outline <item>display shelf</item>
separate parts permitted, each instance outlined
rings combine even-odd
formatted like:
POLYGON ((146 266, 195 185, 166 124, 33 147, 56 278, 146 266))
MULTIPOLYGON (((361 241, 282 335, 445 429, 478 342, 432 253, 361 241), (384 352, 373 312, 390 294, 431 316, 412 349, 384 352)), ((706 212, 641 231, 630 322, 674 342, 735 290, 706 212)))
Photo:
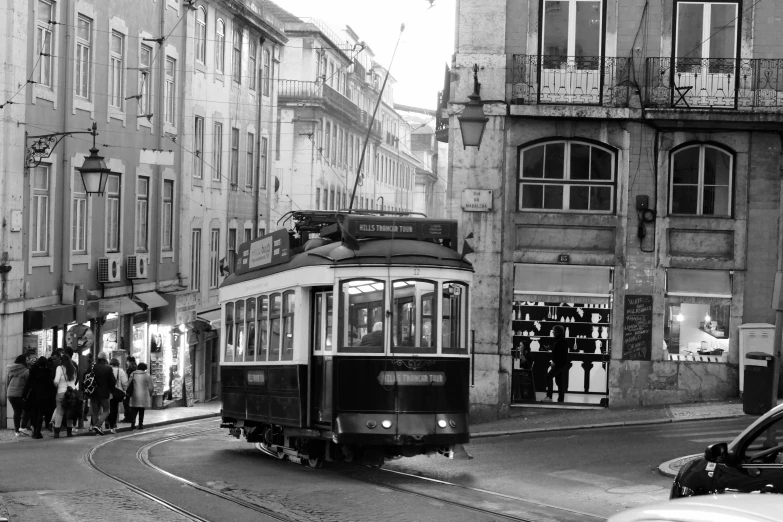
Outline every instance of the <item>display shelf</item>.
POLYGON ((576 321, 572 322, 568 321, 541 320, 535 319, 524 319, 520 320, 514 319, 511 321, 514 323, 521 322, 536 323, 534 322, 545 323, 552 323, 564 325, 570 325, 574 324, 579 325, 585 325, 608 326, 612 324, 603 322, 596 323, 585 321, 576 321))
POLYGON ((720 331, 721 333, 725 333, 725 331, 723 330, 709 330, 703 327, 700 327, 699 330, 700 330, 714 338, 720 340, 726 340, 729 338, 722 336, 718 336, 713 333, 714 332, 720 331))
POLYGON ((562 305, 557 305, 521 304, 513 304, 512 306, 517 308, 526 307, 549 308, 575 309, 580 308, 594 310, 612 310, 612 307, 605 307, 585 305, 581 304, 578 306, 575 304, 574 306, 562 305))

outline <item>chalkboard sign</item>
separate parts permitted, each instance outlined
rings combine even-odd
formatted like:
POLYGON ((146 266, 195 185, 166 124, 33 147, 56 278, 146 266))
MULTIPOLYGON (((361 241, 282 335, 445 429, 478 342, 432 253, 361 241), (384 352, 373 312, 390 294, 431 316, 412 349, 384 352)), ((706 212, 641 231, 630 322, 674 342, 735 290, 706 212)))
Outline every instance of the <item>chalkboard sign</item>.
POLYGON ((649 295, 626 295, 623 328, 623 336, 622 359, 627 360, 651 360, 652 344, 652 313, 653 297, 649 295))

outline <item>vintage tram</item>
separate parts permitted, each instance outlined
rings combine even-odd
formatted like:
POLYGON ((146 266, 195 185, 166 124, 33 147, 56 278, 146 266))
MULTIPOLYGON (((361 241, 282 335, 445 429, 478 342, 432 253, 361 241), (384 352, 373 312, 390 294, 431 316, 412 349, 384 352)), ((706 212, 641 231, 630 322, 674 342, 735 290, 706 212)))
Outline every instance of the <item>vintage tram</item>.
POLYGON ((457 250, 457 222, 390 213, 301 211, 293 213, 293 230, 279 230, 240 246, 235 270, 219 288, 222 319, 220 368, 223 424, 235 435, 260 444, 268 453, 317 466, 324 461, 360 459, 369 463, 382 463, 384 459, 439 452, 451 456, 469 441, 470 296, 473 268, 457 250))

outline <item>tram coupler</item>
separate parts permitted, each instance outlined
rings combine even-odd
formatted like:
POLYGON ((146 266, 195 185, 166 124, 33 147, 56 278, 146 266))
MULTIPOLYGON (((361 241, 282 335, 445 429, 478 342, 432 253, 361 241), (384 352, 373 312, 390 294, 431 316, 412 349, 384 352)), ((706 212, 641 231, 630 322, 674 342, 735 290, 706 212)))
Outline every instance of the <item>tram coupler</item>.
POLYGON ((452 460, 470 460, 474 458, 469 454, 462 444, 456 444, 451 446, 445 447, 441 452, 443 455, 452 460))
POLYGON ((231 435, 238 439, 241 437, 242 433, 242 428, 234 427, 233 427, 229 429, 230 436, 231 435))

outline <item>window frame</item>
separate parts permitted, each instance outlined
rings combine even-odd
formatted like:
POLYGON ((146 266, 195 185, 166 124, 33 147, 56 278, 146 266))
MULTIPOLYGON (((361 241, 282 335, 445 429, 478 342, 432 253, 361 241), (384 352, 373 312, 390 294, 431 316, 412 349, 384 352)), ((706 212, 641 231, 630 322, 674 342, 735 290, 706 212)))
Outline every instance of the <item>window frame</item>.
MULTIPOLYGON (((389 309, 390 292, 389 288, 390 284, 388 280, 372 277, 351 277, 353 278, 340 279, 338 283, 338 297, 336 303, 338 307, 337 314, 337 339, 333 341, 333 352, 340 354, 363 355, 373 355, 382 356, 388 353, 387 346, 390 342, 389 321, 384 311, 389 309), (379 350, 375 345, 362 346, 358 345, 344 345, 343 341, 346 337, 346 331, 350 324, 350 300, 346 297, 350 293, 344 289, 347 284, 358 281, 371 283, 383 285, 381 299, 375 302, 380 302, 383 327, 383 342, 379 350)), ((372 331, 368 310, 367 326, 369 335, 372 331)), ((357 341, 361 342, 361 335, 357 341)))
POLYGON ((235 191, 239 184, 239 169, 240 131, 238 127, 231 127, 230 144, 230 184, 232 189, 235 191))
POLYGON ((219 73, 224 73, 225 65, 225 22, 219 17, 216 22, 215 35, 215 70, 219 73))
POLYGON ((174 180, 163 180, 162 203, 162 220, 161 243, 161 249, 164 251, 173 251, 173 243, 175 222, 174 221, 174 180))
POLYGON ((88 253, 89 220, 88 197, 80 173, 74 169, 72 172, 71 195, 71 246, 70 250, 71 254, 84 255, 88 253))
POLYGON ((212 181, 220 183, 222 180, 222 161, 223 139, 223 123, 219 121, 215 121, 213 124, 213 158, 212 181))
POLYGON ((121 210, 122 204, 122 181, 121 176, 115 175, 109 175, 106 185, 106 224, 105 249, 107 253, 118 253, 121 249, 121 228, 122 214, 121 210), (117 192, 111 190, 111 180, 116 177, 117 185, 117 192), (112 241, 116 238, 116 243, 112 241), (115 224, 112 225, 113 220, 115 224))
POLYGON ((271 70, 272 72, 271 63, 271 54, 268 48, 263 48, 262 57, 263 57, 262 70, 262 95, 267 97, 270 96, 271 70))
POLYGON ((258 45, 254 38, 250 37, 249 40, 248 65, 249 90, 253 91, 257 91, 257 58, 258 50, 257 52, 258 45))
POLYGON ((205 119, 203 116, 195 115, 194 120, 194 130, 195 166, 193 173, 194 178, 203 179, 204 161, 204 133, 205 119))
POLYGON ((49 21, 56 21, 56 2, 52 0, 37 0, 36 7, 36 37, 35 42, 40 58, 39 70, 37 76, 37 84, 46 87, 50 89, 54 89, 54 62, 53 58, 54 52, 54 29, 51 23, 42 23, 40 10, 41 4, 47 4, 49 7, 49 21), (48 54, 50 56, 44 56, 40 53, 48 54))
POLYGON ((232 37, 232 47, 233 51, 232 56, 232 80, 236 83, 241 85, 242 75, 242 43, 243 29, 235 24, 232 37))
POLYGON ((31 190, 30 232, 31 256, 50 256, 51 218, 50 204, 52 200, 52 165, 48 164, 41 164, 31 170, 30 184, 31 190), (44 169, 46 177, 46 188, 36 188, 36 177, 39 169, 44 169), (43 249, 39 248, 43 245, 43 249))
POLYGON ((193 228, 191 235, 191 273, 190 290, 197 291, 201 291, 201 228, 193 228))
POLYGON ((138 116, 146 116, 152 114, 151 106, 152 80, 153 76, 152 61, 154 55, 152 47, 141 43, 139 50, 139 93, 141 97, 139 101, 139 105, 142 113, 138 116), (145 52, 149 59, 146 65, 144 63, 145 52))
POLYGON ((91 103, 93 98, 91 90, 93 72, 92 67, 93 33, 94 19, 78 12, 75 36, 76 53, 74 66, 76 70, 74 76, 74 95, 91 103), (87 33, 89 40, 79 37, 79 24, 84 21, 87 25, 87 33))
POLYGON ((176 58, 170 56, 166 56, 165 77, 165 89, 164 122, 170 125, 176 125, 176 92, 177 62, 176 58), (169 64, 171 64, 171 74, 169 74, 169 64))
MULTIPOLYGON (((389 354, 395 356, 403 354, 417 354, 436 355, 439 351, 439 314, 440 304, 438 299, 440 282, 432 279, 422 278, 397 277, 390 280, 391 293, 390 298, 390 309, 392 313, 393 322, 390 327, 390 337, 389 354), (415 306, 414 328, 414 334, 421 339, 421 334, 415 330, 419 329, 423 330, 425 316, 424 311, 424 304, 425 298, 430 297, 430 313, 425 315, 430 321, 430 346, 412 345, 411 346, 400 344, 401 339, 395 344, 395 334, 397 334, 397 327, 402 324, 395 306, 395 283, 423 283, 432 285, 432 290, 418 295, 415 287, 414 289, 413 301, 415 306)), ((396 299, 408 298, 404 296, 396 299)))
POLYGON ((198 6, 196 16, 196 61, 201 64, 206 65, 206 49, 208 16, 206 10, 203 6, 198 6), (203 12, 203 22, 199 18, 203 12))
POLYGON ((688 142, 669 150, 669 171, 667 192, 668 196, 667 213, 673 217, 707 218, 718 219, 733 219, 734 215, 736 168, 736 152, 720 144, 713 142, 688 142), (728 214, 703 214, 703 208, 704 200, 705 152, 707 148, 712 148, 723 154, 727 155, 729 159, 728 208, 728 214), (674 200, 673 196, 674 188, 674 161, 676 155, 690 149, 699 147, 699 166, 697 190, 697 210, 696 214, 676 213, 672 211, 674 200))
POLYGON ((256 168, 255 161, 255 133, 251 132, 247 132, 246 161, 246 187, 253 188, 255 181, 256 168))
POLYGON ((702 30, 702 35, 699 39, 700 57, 691 59, 700 62, 717 58, 719 59, 738 60, 740 56, 743 11, 742 10, 742 3, 738 0, 703 1, 685 0, 675 0, 673 7, 672 32, 672 59, 679 64, 681 58, 678 54, 680 21, 680 7, 684 4, 700 4, 704 6, 710 6, 708 15, 706 7, 702 14, 703 22, 707 22, 712 16, 712 5, 717 4, 731 4, 735 6, 735 15, 734 52, 734 57, 713 57, 709 56, 710 44, 714 35, 709 23, 704 23, 702 30), (706 45, 707 51, 707 57, 704 56, 704 49, 706 45))
POLYGON ((150 187, 150 177, 146 176, 138 176, 136 183, 136 216, 134 250, 141 253, 149 252, 149 209, 150 187), (145 190, 141 192, 141 184, 145 183, 145 190))
POLYGON ((267 189, 267 181, 268 165, 267 161, 268 149, 268 137, 261 137, 260 142, 259 159, 261 172, 260 173, 259 184, 261 189, 267 189))
POLYGON ((219 285, 219 273, 220 231, 220 227, 216 228, 212 228, 210 232, 210 237, 209 258, 210 262, 209 273, 209 284, 208 288, 211 290, 216 290, 219 285))
POLYGON ((109 48, 108 87, 108 105, 117 109, 121 112, 124 112, 124 84, 125 80, 124 61, 126 43, 126 39, 124 34, 116 30, 112 30, 109 36, 110 43, 109 48), (119 40, 119 53, 113 49, 115 38, 119 40))

